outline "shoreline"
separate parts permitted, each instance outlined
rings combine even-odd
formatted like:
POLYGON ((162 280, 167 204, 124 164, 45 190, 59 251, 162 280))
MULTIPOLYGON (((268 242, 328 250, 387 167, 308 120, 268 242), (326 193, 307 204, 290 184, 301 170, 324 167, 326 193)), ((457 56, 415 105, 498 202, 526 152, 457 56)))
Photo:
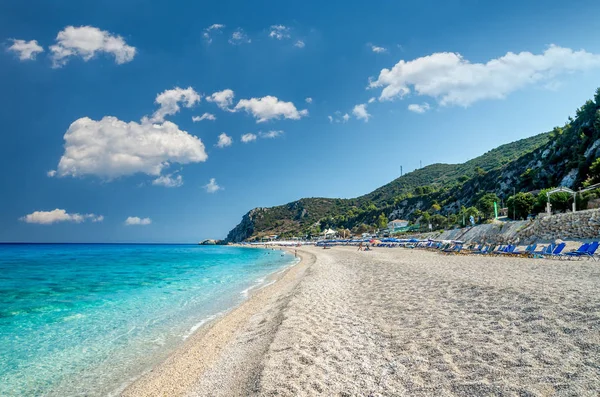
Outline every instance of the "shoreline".
MULTIPOLYGON (((172 396, 187 395, 193 390, 198 388, 197 383, 201 381, 204 374, 212 368, 223 355, 222 353, 231 343, 242 328, 248 325, 250 319, 263 311, 265 306, 273 305, 273 301, 283 297, 290 292, 301 279, 305 271, 315 259, 313 254, 298 251, 298 257, 289 265, 265 277, 265 281, 261 284, 251 287, 246 291, 247 299, 230 309, 212 316, 185 338, 183 343, 162 362, 130 381, 123 387, 118 388, 112 395, 128 396, 172 396)), ((293 255, 293 249, 281 249, 293 255)), ((244 384, 237 378, 236 382, 239 386, 244 384)), ((251 357, 253 352, 247 352, 251 357)), ((253 354, 257 359, 259 355, 253 354)))
POLYGON ((600 370, 597 366, 600 348, 597 331, 600 327, 597 294, 600 284, 597 261, 567 262, 513 257, 481 257, 474 255, 445 255, 425 250, 375 248, 368 252, 341 246, 326 250, 315 247, 298 248, 302 261, 284 272, 276 282, 258 291, 240 306, 190 337, 190 341, 164 362, 126 389, 124 396, 266 396, 345 395, 413 396, 516 395, 593 395, 600 389, 600 370))

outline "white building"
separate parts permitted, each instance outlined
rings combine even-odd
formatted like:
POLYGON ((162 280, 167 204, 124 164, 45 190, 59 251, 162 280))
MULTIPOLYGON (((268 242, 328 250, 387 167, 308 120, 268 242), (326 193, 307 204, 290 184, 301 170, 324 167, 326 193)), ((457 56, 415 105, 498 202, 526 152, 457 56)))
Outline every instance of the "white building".
POLYGON ((397 220, 390 221, 387 226, 388 230, 391 232, 407 227, 409 223, 409 221, 405 220, 401 220, 397 219, 397 220))

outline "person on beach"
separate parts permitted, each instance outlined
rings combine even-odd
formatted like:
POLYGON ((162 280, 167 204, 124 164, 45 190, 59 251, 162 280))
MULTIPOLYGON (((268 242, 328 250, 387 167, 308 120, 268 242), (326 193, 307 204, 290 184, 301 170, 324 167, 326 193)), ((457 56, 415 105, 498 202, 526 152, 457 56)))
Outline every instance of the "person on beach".
POLYGON ((362 251, 363 244, 361 243, 363 242, 360 242, 358 247, 358 251, 362 251))
POLYGON ((297 256, 297 250, 294 250, 295 259, 297 256))

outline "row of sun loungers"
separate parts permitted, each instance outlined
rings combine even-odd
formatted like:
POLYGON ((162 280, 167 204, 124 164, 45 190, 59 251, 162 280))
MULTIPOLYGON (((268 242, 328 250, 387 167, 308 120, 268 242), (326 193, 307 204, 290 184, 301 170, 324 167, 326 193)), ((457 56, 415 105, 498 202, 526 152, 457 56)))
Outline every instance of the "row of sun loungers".
POLYGON ((600 242, 584 243, 576 250, 568 252, 563 252, 566 246, 566 243, 552 244, 537 249, 537 244, 533 244, 529 245, 524 249, 519 250, 516 245, 509 244, 507 245, 483 244, 477 245, 472 244, 468 246, 461 242, 454 242, 446 243, 429 241, 405 246, 409 248, 423 249, 437 251, 443 254, 463 254, 493 256, 509 256, 539 258, 562 259, 581 259, 585 258, 590 259, 597 260, 596 252, 600 246, 600 242))

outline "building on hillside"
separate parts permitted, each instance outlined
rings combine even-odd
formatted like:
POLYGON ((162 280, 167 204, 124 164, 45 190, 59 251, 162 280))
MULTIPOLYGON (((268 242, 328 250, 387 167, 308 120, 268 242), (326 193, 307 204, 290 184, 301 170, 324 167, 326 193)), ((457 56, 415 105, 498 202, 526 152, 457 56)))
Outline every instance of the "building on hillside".
POLYGON ((402 229, 407 227, 410 221, 397 219, 397 220, 390 221, 387 226, 387 229, 391 232, 398 231, 402 229))

